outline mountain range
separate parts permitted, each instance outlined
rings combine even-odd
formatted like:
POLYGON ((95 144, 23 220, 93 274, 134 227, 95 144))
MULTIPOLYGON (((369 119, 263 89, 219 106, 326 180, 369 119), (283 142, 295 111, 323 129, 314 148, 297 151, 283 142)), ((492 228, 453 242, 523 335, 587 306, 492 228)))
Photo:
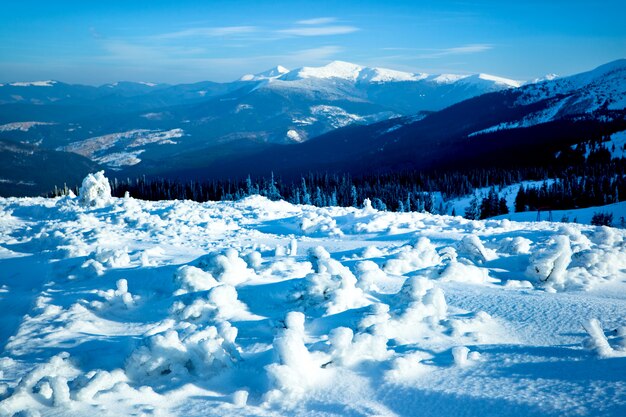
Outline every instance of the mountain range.
POLYGON ((176 170, 161 173, 167 176, 211 177, 240 175, 244 172, 265 176, 271 171, 283 175, 297 175, 311 171, 350 172, 354 174, 408 170, 434 170, 467 169, 485 167, 539 166, 561 162, 567 164, 566 158, 572 149, 584 142, 609 140, 614 133, 626 130, 626 60, 618 60, 584 73, 568 77, 552 79, 481 95, 455 104, 422 117, 401 117, 367 125, 355 125, 332 131, 305 143, 288 147, 275 146, 255 155, 230 158, 199 170, 176 170))
MULTIPOLYGON (((618 60, 583 74, 562 78, 551 76, 527 84, 485 74, 462 75, 409 73, 336 61, 322 67, 303 67, 290 71, 281 66, 228 83, 205 82, 179 85, 121 82, 97 87, 67 84, 55 81, 23 82, 0 85, 0 142, 30 147, 29 156, 44 152, 83 158, 78 166, 89 171, 101 166, 122 175, 155 175, 186 178, 278 173, 291 176, 309 170, 362 172, 471 166, 493 159, 496 163, 523 162, 525 155, 544 161, 581 141, 623 130, 625 100, 626 60, 618 60)), ((10 163, 0 170, 0 193, 6 193, 1 185, 23 183, 21 194, 36 194, 50 189, 54 182, 17 177, 10 163)), ((28 166, 23 152, 10 160, 28 166)))

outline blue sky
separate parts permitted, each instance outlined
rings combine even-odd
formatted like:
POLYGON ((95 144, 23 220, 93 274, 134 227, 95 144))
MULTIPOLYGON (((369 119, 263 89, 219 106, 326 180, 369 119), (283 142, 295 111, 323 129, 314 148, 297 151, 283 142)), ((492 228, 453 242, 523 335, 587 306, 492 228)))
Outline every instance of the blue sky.
POLYGON ((4 1, 0 18, 0 82, 51 79, 74 83, 98 84, 120 80, 178 83, 206 80, 227 81, 280 64, 288 68, 322 65, 334 59, 415 72, 487 73, 523 80, 554 73, 565 75, 584 71, 612 60, 626 57, 626 1, 616 1, 470 1, 297 1, 162 1, 158 0, 54 1, 4 1))

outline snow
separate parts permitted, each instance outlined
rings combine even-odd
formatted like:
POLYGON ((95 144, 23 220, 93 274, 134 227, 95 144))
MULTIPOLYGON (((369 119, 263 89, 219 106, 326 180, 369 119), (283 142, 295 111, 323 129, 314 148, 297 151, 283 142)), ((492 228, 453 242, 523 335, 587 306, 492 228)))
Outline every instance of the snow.
POLYGON ((361 66, 347 62, 341 61, 334 61, 322 67, 304 67, 294 70, 294 76, 301 79, 312 78, 320 78, 324 79, 331 78, 336 78, 348 80, 353 82, 357 80, 363 68, 361 66))
POLYGON ((18 130, 23 132, 27 132, 32 128, 37 126, 52 125, 55 123, 44 122, 32 121, 26 122, 16 122, 0 125, 0 132, 13 131, 18 130))
POLYGON ((291 129, 287 131, 287 138, 290 140, 294 142, 303 142, 304 140, 301 135, 297 130, 291 129))
POLYGON ((247 74, 241 77, 239 81, 256 81, 272 79, 277 78, 289 72, 289 70, 281 65, 277 65, 277 66, 268 70, 255 74, 247 74))
POLYGON ((16 82, 8 84, 8 85, 16 87, 28 87, 32 86, 39 87, 51 87, 58 82, 50 80, 45 81, 21 82, 16 82))
POLYGON ((388 416, 443 415, 621 416, 626 406, 626 316, 626 230, 550 222, 478 221, 421 213, 381 213, 365 203, 363 208, 315 207, 251 197, 235 202, 148 201, 111 197, 102 172, 87 176, 77 198, 0 198, 0 415, 81 416, 93 415, 234 416, 244 415, 289 416, 383 415, 388 416))
MULTIPOLYGON (((414 82, 425 81, 434 82, 440 84, 450 84, 462 81, 468 83, 478 84, 491 83, 498 87, 515 88, 521 86, 520 82, 487 74, 464 75, 452 74, 431 75, 424 73, 413 73, 384 68, 366 67, 343 61, 334 61, 320 67, 303 67, 281 74, 279 80, 290 81, 309 79, 338 79, 356 83, 414 82)), ((243 77, 252 80, 273 78, 275 77, 261 77, 248 75, 243 77)))
POLYGON ((567 104, 576 113, 587 113, 595 111, 605 105, 611 110, 622 110, 626 104, 626 82, 624 82, 626 71, 626 59, 620 59, 601 66, 587 72, 570 76, 526 85, 521 88, 522 94, 518 100, 518 104, 528 104, 549 98, 553 98, 563 95, 572 96, 567 104))
POLYGON ((108 180, 104 175, 104 171, 100 171, 94 174, 89 174, 83 181, 79 193, 79 201, 83 206, 98 207, 102 207, 107 204, 108 204, 111 199, 111 188, 108 180))
POLYGON ((612 158, 626 158, 626 131, 622 131, 612 134, 610 140, 606 143, 603 145, 611 152, 612 158))
POLYGON ((178 143, 172 139, 182 138, 185 134, 183 129, 176 128, 165 131, 158 130, 138 129, 122 132, 118 132, 90 138, 72 143, 58 149, 64 151, 76 153, 82 155, 102 164, 114 169, 138 164, 141 160, 138 156, 146 150, 136 148, 144 148, 148 145, 174 145, 178 143))
POLYGON ((416 74, 381 68, 363 68, 360 72, 358 79, 358 81, 367 82, 392 82, 415 81, 421 80, 427 77, 427 74, 419 73, 421 74, 416 74))
POLYGON ((521 86, 522 82, 487 74, 481 73, 460 79, 462 83, 475 84, 483 83, 487 81, 503 87, 513 88, 517 88, 521 86))
MULTIPOLYGON (((544 79, 531 81, 520 86, 520 94, 515 105, 523 106, 544 101, 545 106, 540 106, 540 110, 535 111, 516 121, 502 123, 470 134, 470 137, 484 133, 507 129, 532 126, 569 116, 578 116, 596 112, 603 109, 614 110, 623 110, 626 106, 626 59, 622 59, 601 66, 591 71, 567 77, 559 78, 553 75, 549 75, 544 79)), ((497 81, 493 76, 487 76, 483 79, 489 79, 497 81)))
POLYGON ((342 108, 337 106, 323 105, 317 105, 310 108, 311 114, 315 116, 318 121, 321 117, 327 119, 331 126, 335 129, 343 127, 353 123, 365 121, 364 117, 354 114, 349 113, 342 108))
POLYGON ((430 81, 440 84, 449 84, 457 82, 464 79, 468 77, 470 75, 452 74, 440 74, 438 75, 432 75, 427 79, 430 81))
POLYGON ((493 84, 496 86, 503 88, 518 88, 522 83, 518 81, 483 73, 470 75, 456 74, 447 74, 431 75, 425 78, 427 80, 439 84, 450 84, 459 83, 473 85, 493 84))
MULTIPOLYGON (((509 211, 512 215, 515 210, 515 199, 521 186, 528 187, 541 187, 544 182, 549 186, 555 181, 552 179, 548 179, 544 181, 522 181, 522 182, 503 187, 496 187, 496 191, 498 192, 499 198, 505 198, 509 211)), ((468 207, 474 195, 469 195, 453 199, 446 202, 446 214, 452 214, 452 212, 459 216, 463 216, 466 208, 468 207)), ((483 198, 487 197, 491 187, 482 187, 475 190, 474 194, 478 197, 479 201, 483 198)), ((535 218, 530 218, 527 220, 535 220, 535 218)), ((436 205, 438 205, 440 201, 436 201, 436 205)), ((534 212, 536 218, 536 212, 534 212)))
POLYGON ((556 79, 559 78, 559 75, 554 73, 549 73, 542 77, 533 79, 528 81, 527 84, 533 84, 542 82, 547 81, 551 81, 556 79))
POLYGON ((582 224, 591 224, 591 219, 595 213, 607 213, 613 215, 613 225, 623 227, 625 223, 622 222, 622 218, 626 219, 626 202, 620 202, 602 206, 591 207, 576 209, 562 210, 542 211, 537 214, 537 211, 515 212, 495 217, 493 219, 507 219, 520 222, 539 221, 546 221, 550 218, 554 221, 560 221, 577 223, 582 224))

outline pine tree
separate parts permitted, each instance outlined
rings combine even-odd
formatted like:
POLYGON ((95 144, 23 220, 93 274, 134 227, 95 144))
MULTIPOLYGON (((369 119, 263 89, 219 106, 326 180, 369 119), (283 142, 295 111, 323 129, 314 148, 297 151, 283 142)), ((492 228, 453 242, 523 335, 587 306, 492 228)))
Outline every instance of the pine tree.
POLYGON ((309 205, 311 204, 311 199, 310 195, 307 190, 306 182, 304 178, 303 177, 301 181, 302 183, 302 204, 309 205))
POLYGON ((465 210, 465 215, 464 217, 471 220, 477 220, 479 219, 481 215, 479 201, 478 202, 478 197, 475 193, 469 203, 468 207, 465 210))

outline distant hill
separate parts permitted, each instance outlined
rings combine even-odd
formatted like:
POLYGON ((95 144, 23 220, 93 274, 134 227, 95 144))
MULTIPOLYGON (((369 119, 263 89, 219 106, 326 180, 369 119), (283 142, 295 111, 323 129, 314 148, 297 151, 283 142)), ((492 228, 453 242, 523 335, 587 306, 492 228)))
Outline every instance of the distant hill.
POLYGON ((55 186, 63 187, 65 183, 69 187, 78 186, 87 173, 96 171, 101 168, 89 159, 72 153, 45 150, 31 145, 18 143, 0 139, 0 196, 33 196, 44 195, 53 190, 55 186))

